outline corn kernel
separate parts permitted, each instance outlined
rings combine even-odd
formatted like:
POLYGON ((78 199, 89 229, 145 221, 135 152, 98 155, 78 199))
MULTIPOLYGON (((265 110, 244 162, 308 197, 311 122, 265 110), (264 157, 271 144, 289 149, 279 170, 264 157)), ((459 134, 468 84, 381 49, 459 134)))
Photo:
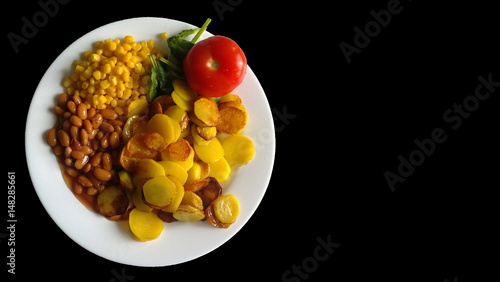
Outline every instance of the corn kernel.
POLYGON ((97 70, 92 73, 94 74, 92 74, 95 80, 100 80, 102 76, 101 71, 97 70))
POLYGON ((107 80, 102 80, 99 85, 101 89, 105 89, 109 87, 110 85, 109 81, 107 80))
POLYGON ((163 32, 161 35, 162 40, 163 39, 167 39, 168 37, 168 33, 167 32, 163 32))
POLYGON ((109 63, 106 64, 102 66, 101 65, 101 70, 102 72, 107 74, 111 72, 111 67, 109 63))
POLYGON ((100 55, 96 54, 90 54, 89 59, 90 62, 95 62, 93 63, 99 62, 101 58, 100 59, 100 55))
POLYGON ((134 37, 129 35, 128 35, 124 37, 124 42, 127 43, 132 43, 134 41, 134 37))
POLYGON ((116 86, 118 81, 116 76, 110 75, 108 79, 109 82, 111 86, 116 86))
POLYGON ((117 47, 117 44, 115 42, 111 41, 110 42, 106 42, 105 47, 107 50, 111 51, 115 51, 117 47))
POLYGON ((84 67, 80 65, 76 65, 75 69, 75 73, 81 73, 86 70, 85 69, 84 67))

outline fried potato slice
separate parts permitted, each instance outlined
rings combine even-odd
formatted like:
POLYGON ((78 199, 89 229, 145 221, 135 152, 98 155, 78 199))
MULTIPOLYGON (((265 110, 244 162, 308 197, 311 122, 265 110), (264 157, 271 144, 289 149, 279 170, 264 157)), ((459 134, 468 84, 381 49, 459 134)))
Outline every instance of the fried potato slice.
POLYGON ((175 122, 173 119, 166 115, 162 114, 156 114, 149 120, 148 125, 148 132, 160 134, 163 138, 167 146, 168 145, 176 141, 177 141, 180 135, 181 131, 179 123, 175 122))
POLYGON ((176 189, 176 195, 175 197, 169 205, 160 209, 163 211, 171 213, 175 212, 181 203, 182 199, 184 198, 185 192, 184 188, 182 184, 176 177, 171 175, 167 175, 167 178, 171 180, 175 185, 176 189))
POLYGON ((160 164, 163 168, 165 172, 165 175, 171 175, 176 177, 181 183, 183 186, 187 179, 188 175, 186 170, 179 164, 175 162, 169 161, 161 161, 157 163, 160 164))
POLYGON ((222 195, 217 198, 213 203, 214 211, 215 215, 220 222, 225 223, 234 223, 236 219, 239 215, 240 211, 239 201, 231 193, 226 195, 222 195))
POLYGON ((132 173, 135 169, 136 164, 139 159, 155 159, 161 151, 165 149, 167 145, 161 135, 157 133, 138 133, 131 138, 126 144, 122 150, 120 157, 120 163, 124 169, 132 173))
POLYGON ((213 163, 217 161, 224 156, 224 151, 222 147, 222 146, 217 138, 214 138, 214 139, 208 142, 208 144, 204 145, 200 145, 196 142, 194 142, 194 149, 197 156, 204 162, 209 164, 213 163))
POLYGON ((245 136, 238 134, 234 134, 224 139, 221 143, 224 150, 226 160, 227 160, 230 166, 240 166, 246 164, 252 160, 254 156, 255 152, 255 148, 253 143, 251 139, 245 136))
POLYGON ((154 208, 160 208, 165 207, 171 203, 175 199, 177 192, 176 186, 170 179, 163 175, 161 175, 152 178, 145 183, 143 187, 143 193, 146 204, 147 204, 154 208))
POLYGON ((192 206, 200 210, 204 209, 203 208, 203 202, 201 198, 193 192, 191 191, 185 191, 184 197, 183 198, 181 202, 182 205, 187 205, 192 206))
POLYGON ((209 126, 203 127, 197 126, 196 128, 198 135, 202 138, 207 141, 209 141, 215 138, 217 134, 217 128, 213 126, 209 126))
MULTIPOLYGON (((225 107, 220 110, 220 121, 217 127, 218 130, 228 134, 237 134, 241 132, 246 126, 248 119, 248 113, 244 110, 234 107, 225 107)), ((231 103, 230 101, 226 103, 231 103)))
POLYGON ((163 222, 157 216, 157 215, 151 212, 145 212, 135 208, 130 212, 129 217, 129 227, 135 239, 139 241, 147 241, 152 240, 158 238, 161 233, 163 229, 163 222))
POLYGON ((194 103, 194 112, 195 116, 207 126, 216 126, 219 124, 220 116, 218 107, 216 103, 211 99, 204 97, 199 97, 194 103))
POLYGON ((191 191, 196 192, 201 190, 206 186, 209 184, 209 180, 205 178, 204 179, 200 179, 195 181, 189 185, 188 184, 185 188, 186 191, 191 191))
POLYGON ((227 102, 233 101, 237 102, 241 104, 242 102, 239 96, 234 94, 228 94, 221 97, 220 102, 221 104, 227 102))
POLYGON ((201 210, 189 205, 180 205, 177 210, 173 213, 173 217, 178 220, 180 221, 187 222, 191 222, 200 220, 204 218, 205 216, 204 212, 201 210))
POLYGON ((127 194, 123 189, 118 186, 108 186, 101 192, 97 198, 97 203, 99 211, 102 215, 111 220, 118 220, 128 210, 130 203, 127 194))
POLYGON ((215 162, 210 165, 210 171, 208 175, 215 178, 220 182, 224 182, 228 179, 231 172, 231 168, 227 161, 225 157, 221 157, 218 161, 215 162))
POLYGON ((146 181, 154 177, 159 176, 165 176, 166 173, 162 165, 152 159, 141 159, 137 161, 135 170, 132 177, 134 185, 137 187, 142 187, 146 181))

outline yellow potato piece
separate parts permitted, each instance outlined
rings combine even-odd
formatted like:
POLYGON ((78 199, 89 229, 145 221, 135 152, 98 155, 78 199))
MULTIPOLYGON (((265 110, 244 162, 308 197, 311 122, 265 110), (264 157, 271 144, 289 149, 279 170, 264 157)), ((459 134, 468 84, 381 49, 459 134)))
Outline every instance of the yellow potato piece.
POLYGON ((176 193, 177 192, 175 197, 169 205, 161 209, 161 210, 172 213, 176 211, 181 202, 184 197, 185 191, 183 186, 179 180, 174 176, 168 174, 167 178, 171 180, 175 185, 176 189, 176 193))
POLYGON ((198 132, 197 127, 199 127, 195 124, 194 123, 191 127, 191 135, 193 138, 194 142, 198 144, 199 145, 206 145, 212 140, 206 140, 199 135, 198 132))
POLYGON ((166 206, 170 204, 176 196, 176 186, 170 179, 163 175, 161 176, 157 176, 147 181, 143 186, 143 193, 145 201, 151 206, 157 208, 161 208, 166 206))
POLYGON ((130 212, 129 217, 129 226, 132 233, 135 239, 139 241, 147 241, 155 239, 160 235, 162 231, 164 226, 163 222, 157 216, 157 215, 151 212, 145 212, 135 208, 130 212))
POLYGON ((122 170, 118 172, 118 174, 120 182, 121 185, 128 190, 131 191, 134 189, 134 185, 132 179, 132 175, 131 173, 126 171, 127 170, 122 170))
POLYGON ((173 84, 174 90, 178 93, 181 98, 187 101, 193 100, 197 99, 198 95, 187 83, 181 80, 177 79, 175 79, 172 84, 173 84))
POLYGON ((234 94, 228 94, 223 96, 222 96, 220 100, 220 103, 223 103, 233 101, 237 102, 241 104, 242 102, 239 96, 234 94))
POLYGON ((219 182, 223 182, 227 180, 228 179, 231 172, 231 169, 225 157, 222 157, 217 161, 211 164, 210 165, 210 171, 208 175, 209 176, 216 178, 219 182))
POLYGON ((194 100, 187 100, 183 99, 181 95, 180 95, 174 90, 171 94, 171 96, 175 104, 182 109, 187 112, 189 111, 189 112, 193 110, 194 106, 194 100))
POLYGON ((210 164, 211 164, 217 161, 224 156, 224 150, 221 144, 217 138, 213 139, 214 140, 209 141, 207 145, 199 145, 198 143, 194 142, 194 147, 196 155, 204 162, 210 164))
POLYGON ((143 115, 147 113, 148 109, 148 104, 147 100, 143 99, 138 99, 133 101, 128 105, 128 109, 127 118, 129 118, 135 115, 143 115))
MULTIPOLYGON (((217 127, 218 130, 229 134, 238 134, 246 127, 248 119, 248 114, 246 110, 236 107, 227 107, 220 109, 220 121, 217 127)), ((223 104, 233 103, 231 102, 227 102, 223 104)))
POLYGON ((197 221, 202 219, 206 216, 205 215, 203 211, 199 209, 189 205, 180 205, 177 210, 173 213, 173 217, 180 221, 185 222, 190 222, 197 221))
POLYGON ((166 175, 171 175, 176 177, 181 183, 183 185, 186 183, 188 175, 185 169, 179 164, 175 162, 169 161, 161 161, 157 163, 162 166, 164 170, 166 175))
POLYGON ((195 162, 193 162, 192 167, 187 171, 188 175, 188 177, 185 184, 186 186, 192 183, 197 180, 201 179, 201 167, 199 163, 195 162))
POLYGON ((181 128, 181 131, 183 131, 188 127, 189 123, 189 118, 187 112, 178 106, 174 105, 169 107, 164 111, 164 113, 175 121, 178 122, 181 128))
POLYGON ((149 120, 148 125, 148 132, 155 132, 161 135, 167 145, 168 145, 178 140, 181 132, 180 125, 167 115, 161 114, 156 114, 149 120))
POLYGON ((207 126, 216 126, 219 124, 220 116, 218 106, 212 99, 204 97, 199 97, 194 103, 194 113, 196 117, 200 120, 207 126))
POLYGON ((184 197, 183 198, 181 202, 182 205, 188 205, 196 208, 200 210, 204 209, 203 208, 203 200, 196 194, 192 191, 185 191, 184 197))
POLYGON ((240 211, 239 201, 231 193, 226 195, 222 195, 217 198, 213 203, 215 215, 220 222, 225 223, 233 223, 239 215, 240 211))
POLYGON ((136 165, 136 169, 133 175, 133 182, 136 187, 142 187, 145 181, 143 181, 154 177, 159 176, 165 175, 165 171, 163 167, 157 162, 151 159, 140 159, 136 165))
POLYGON ((167 149, 161 152, 161 159, 167 161, 171 161, 175 162, 183 167, 186 171, 190 169, 193 164, 194 154, 194 150, 187 140, 183 139, 180 139, 175 142, 170 144, 167 149))
POLYGON ((235 166, 237 167, 246 164, 252 160, 254 156, 255 152, 255 148, 253 143, 251 139, 242 135, 236 134, 228 137, 222 141, 222 146, 224 151, 225 157, 230 166, 235 166))

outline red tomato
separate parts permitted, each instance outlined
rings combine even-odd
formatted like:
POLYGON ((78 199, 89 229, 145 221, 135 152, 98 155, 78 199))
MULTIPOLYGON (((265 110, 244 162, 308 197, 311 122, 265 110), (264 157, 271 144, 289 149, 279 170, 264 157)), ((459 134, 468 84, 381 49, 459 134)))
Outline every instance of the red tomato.
POLYGON ((196 43, 188 53, 183 63, 185 76, 190 87, 199 94, 208 97, 219 97, 228 94, 236 88, 243 80, 246 73, 247 61, 244 53, 240 47, 232 40, 226 37, 220 36, 214 36, 196 43))

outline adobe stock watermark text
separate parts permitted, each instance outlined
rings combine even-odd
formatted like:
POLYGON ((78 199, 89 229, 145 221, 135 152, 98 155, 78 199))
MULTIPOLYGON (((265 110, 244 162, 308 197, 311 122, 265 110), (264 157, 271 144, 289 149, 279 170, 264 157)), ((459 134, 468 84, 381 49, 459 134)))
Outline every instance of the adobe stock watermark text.
POLYGON ((416 168, 424 164, 427 158, 434 154, 438 146, 442 144, 448 140, 448 136, 447 132, 451 130, 456 131, 462 126, 463 121, 471 117, 472 113, 478 109, 481 103, 490 98, 492 93, 499 89, 500 85, 500 76, 496 75, 495 81, 491 73, 486 76, 479 75, 477 78, 478 83, 473 94, 468 95, 459 103, 455 103, 443 112, 442 118, 447 127, 436 127, 430 132, 430 136, 422 139, 418 138, 413 141, 415 147, 412 151, 405 155, 400 154, 397 158, 398 162, 397 167, 392 171, 386 170, 383 175, 391 191, 395 192, 397 183, 402 183, 415 172, 416 168))

